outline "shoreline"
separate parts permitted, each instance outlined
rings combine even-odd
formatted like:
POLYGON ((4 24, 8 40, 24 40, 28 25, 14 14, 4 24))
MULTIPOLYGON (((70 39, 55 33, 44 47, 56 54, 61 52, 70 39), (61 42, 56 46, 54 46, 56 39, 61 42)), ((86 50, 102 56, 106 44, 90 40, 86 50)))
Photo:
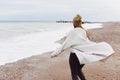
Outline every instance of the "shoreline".
MULTIPOLYGON (((1 45, 0 48, 1 46, 0 54, 1 52, 0 60, 0 64, 2 65, 6 63, 13 62, 14 62, 20 59, 32 56, 32 55, 36 55, 40 54, 39 52, 43 53, 46 52, 54 50, 59 44, 57 44, 53 41, 56 41, 66 34, 67 32, 73 28, 72 25, 73 24, 56 24, 58 23, 54 24, 55 25, 57 25, 57 27, 47 31, 44 31, 44 27, 42 32, 33 32, 29 34, 30 33, 26 33, 26 36, 25 34, 17 35, 11 38, 12 37, 8 35, 9 37, 10 38, 3 40, 5 41, 0 41, 1 45), (49 38, 49 42, 48 40, 49 38), (65 27, 67 28, 64 28, 65 27)), ((102 27, 101 24, 96 23, 92 24, 90 24, 86 23, 88 24, 83 24, 87 30, 87 28, 97 28, 95 27, 94 26, 100 27, 98 28, 102 27)), ((30 29, 31 31, 31 28, 26 28, 25 31, 30 29)), ((14 35, 17 32, 17 29, 15 33, 14 32, 13 30, 14 35)), ((23 30, 24 32, 24 28, 23 26, 22 29, 23 27, 22 32, 23 30)), ((44 25, 48 24, 50 23, 46 23, 44 25)), ((9 33, 6 32, 6 34, 9 34, 9 33)), ((22 30, 19 31, 18 29, 18 33, 19 32, 22 30)), ((21 27, 21 24, 17 24, 20 25, 21 27)), ((36 26, 38 25, 33 24, 36 26)), ((14 29, 14 28, 15 27, 11 28, 14 29)), ((18 27, 19 30, 20 27, 18 27)), ((36 27, 35 30, 37 29, 36 27)), ((51 24, 50 26, 52 26, 51 24)), ((49 27, 48 25, 47 27, 49 27)))
MULTIPOLYGON (((0 66, 0 80, 70 80, 71 78, 70 73, 68 57, 69 58, 68 52, 69 50, 65 51, 67 52, 64 52, 57 57, 51 59, 50 56, 50 52, 39 55, 31 56, 32 57, 22 59, 12 63, 8 63, 4 65, 0 66)), ((97 62, 86 64, 84 68, 83 67, 83 72, 84 72, 87 79, 90 80, 120 80, 120 69, 119 71, 120 65, 120 57, 119 59, 120 53, 119 55, 120 49, 119 50, 120 46, 119 44, 120 38, 119 39, 120 32, 120 23, 116 23, 115 22, 111 23, 103 23, 104 28, 92 29, 88 30, 90 31, 91 35, 90 39, 93 41, 98 42, 104 41, 109 43, 113 48, 115 50, 115 54, 113 55, 108 59, 104 62, 99 61, 97 62)))

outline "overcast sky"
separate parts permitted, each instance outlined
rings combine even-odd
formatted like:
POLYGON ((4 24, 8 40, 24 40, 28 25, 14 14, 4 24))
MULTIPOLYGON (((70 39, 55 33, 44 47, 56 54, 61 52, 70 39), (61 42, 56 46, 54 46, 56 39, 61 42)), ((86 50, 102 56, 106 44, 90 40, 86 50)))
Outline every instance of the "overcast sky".
POLYGON ((46 20, 50 21, 63 20, 72 20, 72 19, 76 14, 80 14, 83 18, 83 20, 90 21, 120 21, 120 0, 68 0, 70 1, 66 0, 0 0, 0 20, 46 20))

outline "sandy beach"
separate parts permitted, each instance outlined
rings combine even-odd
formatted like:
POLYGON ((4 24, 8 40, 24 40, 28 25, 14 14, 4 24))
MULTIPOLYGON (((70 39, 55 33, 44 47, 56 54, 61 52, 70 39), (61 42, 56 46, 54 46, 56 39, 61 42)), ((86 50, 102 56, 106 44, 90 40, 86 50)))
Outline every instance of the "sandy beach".
MULTIPOLYGON (((40 55, 32 56, 28 58, 23 59, 16 62, 10 63, 8 63, 4 65, 0 66, 0 80, 71 80, 71 75, 69 67, 69 50, 65 51, 67 52, 64 52, 57 57, 53 58, 50 57, 50 53, 52 52, 48 52, 40 55)), ((103 24, 104 28, 93 29, 89 30, 91 34, 90 38, 92 41, 99 42, 104 41, 108 43, 112 46, 115 51, 115 54, 111 56, 106 60, 104 61, 100 61, 92 63, 86 64, 84 68, 83 67, 83 71, 87 79, 88 80, 120 80, 120 53, 120 23, 118 22, 106 22, 104 23, 103 24)))

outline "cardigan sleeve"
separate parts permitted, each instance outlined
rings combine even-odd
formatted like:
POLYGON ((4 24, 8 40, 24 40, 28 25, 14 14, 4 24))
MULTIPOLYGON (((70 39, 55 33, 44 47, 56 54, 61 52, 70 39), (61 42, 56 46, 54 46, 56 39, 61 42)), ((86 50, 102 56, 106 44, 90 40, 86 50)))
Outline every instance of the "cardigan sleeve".
POLYGON ((77 36, 76 31, 71 31, 66 37, 66 38, 63 43, 62 43, 60 47, 59 47, 54 51, 53 52, 51 55, 52 56, 56 56, 61 53, 66 49, 69 48, 74 45, 78 43, 77 42, 76 39, 77 41, 77 36))
POLYGON ((58 40, 54 43, 57 43, 61 44, 66 40, 66 36, 65 36, 59 40, 58 40))

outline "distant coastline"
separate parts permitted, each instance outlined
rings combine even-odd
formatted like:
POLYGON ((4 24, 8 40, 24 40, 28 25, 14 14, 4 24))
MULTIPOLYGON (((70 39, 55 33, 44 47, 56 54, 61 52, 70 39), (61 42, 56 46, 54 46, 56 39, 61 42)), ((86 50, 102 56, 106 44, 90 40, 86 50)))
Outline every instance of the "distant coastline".
MULTIPOLYGON (((68 21, 60 20, 61 21, 56 21, 56 23, 72 23, 72 21, 68 21)), ((89 23, 102 23, 100 22, 93 22, 87 21, 83 21, 82 24, 89 23)))

